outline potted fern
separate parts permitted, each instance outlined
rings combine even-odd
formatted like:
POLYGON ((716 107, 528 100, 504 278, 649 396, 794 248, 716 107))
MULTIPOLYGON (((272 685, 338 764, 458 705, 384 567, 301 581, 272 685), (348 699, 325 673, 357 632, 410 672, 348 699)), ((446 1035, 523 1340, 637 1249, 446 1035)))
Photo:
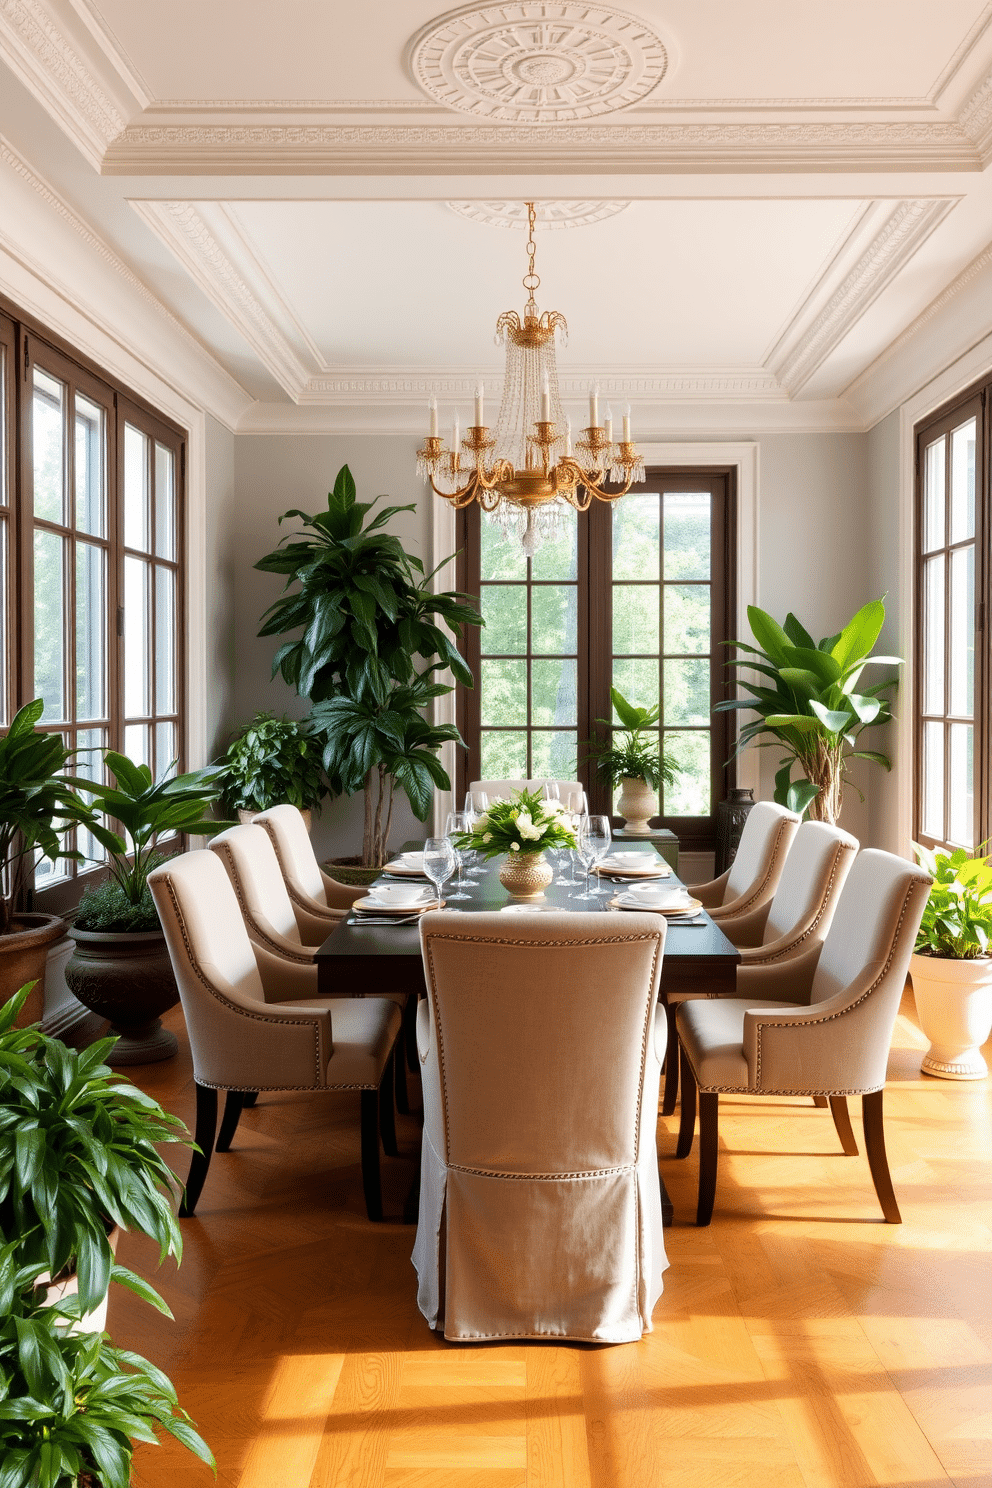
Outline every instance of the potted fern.
MULTIPOLYGON (((625 820, 628 832, 643 835, 651 831, 650 818, 658 813, 660 787, 674 783, 681 767, 665 755, 649 732, 657 727, 660 715, 659 706, 648 709, 633 705, 613 686, 611 696, 614 710, 623 727, 618 730, 614 726, 611 743, 601 745, 591 744, 589 757, 595 761, 599 775, 614 789, 619 785, 621 790, 616 809, 625 820)), ((596 719, 606 727, 613 727, 607 719, 596 719)))
POLYGON ((278 804, 289 803, 301 810, 309 829, 312 811, 319 808, 327 789, 322 767, 322 746, 314 737, 307 724, 266 712, 259 712, 234 736, 219 764, 223 806, 226 813, 243 821, 278 804))
POLYGON ((985 857, 972 857, 963 848, 947 854, 914 844, 918 860, 934 879, 917 938, 910 969, 920 1026, 931 1043, 920 1065, 925 1073, 947 1079, 965 1080, 985 1078, 989 1071, 980 1049, 992 1030, 992 868, 985 857))

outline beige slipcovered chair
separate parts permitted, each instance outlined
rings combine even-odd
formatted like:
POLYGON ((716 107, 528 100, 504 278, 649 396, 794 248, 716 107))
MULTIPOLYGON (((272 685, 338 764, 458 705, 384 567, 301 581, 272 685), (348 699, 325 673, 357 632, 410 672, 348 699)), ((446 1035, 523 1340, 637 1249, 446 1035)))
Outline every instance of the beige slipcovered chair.
POLYGON ((419 1221, 414 1252, 420 1311, 447 1339, 568 1338, 604 1342, 632 1341, 648 1331, 666 1267, 656 1145, 657 1096, 667 1028, 657 998, 666 928, 661 916, 548 913, 534 916, 436 911, 422 917, 421 934, 428 998, 418 1009, 418 1039, 424 1086, 424 1129, 419 1221))
POLYGON ((306 925, 316 931, 323 927, 325 938, 346 915, 355 901, 368 891, 363 887, 350 887, 336 881, 322 870, 317 860, 303 816, 299 809, 289 803, 278 805, 254 816, 251 824, 263 827, 272 842, 287 891, 297 917, 298 928, 303 931, 298 912, 306 916, 306 925))
POLYGON ((770 965, 746 967, 738 972, 738 997, 683 1003, 677 1015, 682 1081, 682 1109, 677 1156, 684 1157, 691 1150, 698 1088, 700 1113, 700 1165, 697 1225, 709 1224, 714 1203, 718 1146, 719 1094, 827 1097, 844 1153, 858 1155, 847 1106, 847 1096, 860 1093, 868 1163, 886 1221, 901 1222, 884 1151, 883 1098, 888 1050, 913 948, 932 880, 915 865, 888 853, 869 849, 860 853, 850 871, 823 945, 770 965))
POLYGON ((252 1105, 259 1090, 361 1091, 361 1163, 368 1218, 382 1219, 379 1167, 380 1130, 387 1152, 396 1155, 390 1075, 401 1019, 396 1004, 384 999, 332 999, 316 996, 316 968, 286 961, 249 940, 234 891, 216 855, 199 849, 169 860, 149 874, 149 883, 166 939, 181 998, 192 1051, 197 1107, 194 1153, 180 1215, 193 1215, 215 1146, 218 1088, 228 1091, 216 1151, 228 1151, 245 1104, 252 1105))
POLYGON ((839 828, 822 822, 802 821, 788 851, 774 897, 757 908, 738 915, 720 918, 720 929, 741 952, 741 966, 770 965, 821 944, 827 933, 842 889, 859 850, 859 841, 839 828))
POLYGON ((800 823, 799 815, 775 803, 762 801, 755 804, 748 816, 734 862, 729 870, 718 878, 703 884, 691 886, 691 890, 714 920, 720 922, 729 917, 757 911, 769 904, 774 896, 790 846, 800 823))

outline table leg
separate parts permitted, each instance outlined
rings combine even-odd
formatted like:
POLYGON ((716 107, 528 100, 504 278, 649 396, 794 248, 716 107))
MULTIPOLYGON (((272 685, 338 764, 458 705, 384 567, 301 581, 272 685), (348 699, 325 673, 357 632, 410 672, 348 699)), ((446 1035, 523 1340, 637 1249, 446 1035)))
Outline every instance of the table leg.
POLYGON ((667 1002, 667 1016, 668 1032, 665 1068, 665 1080, 661 1114, 668 1117, 674 1113, 679 1087, 679 1072, 678 1039, 676 1023, 677 1002, 667 1002))

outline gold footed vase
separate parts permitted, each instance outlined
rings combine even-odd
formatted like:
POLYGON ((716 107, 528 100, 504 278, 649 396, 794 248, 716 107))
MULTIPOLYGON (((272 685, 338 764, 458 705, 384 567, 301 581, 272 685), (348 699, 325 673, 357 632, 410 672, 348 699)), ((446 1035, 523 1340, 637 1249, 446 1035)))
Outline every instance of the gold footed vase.
POLYGON ((498 876, 501 883, 514 898, 533 899, 543 897, 544 891, 553 880, 553 871, 543 852, 533 853, 508 853, 499 870, 498 876))

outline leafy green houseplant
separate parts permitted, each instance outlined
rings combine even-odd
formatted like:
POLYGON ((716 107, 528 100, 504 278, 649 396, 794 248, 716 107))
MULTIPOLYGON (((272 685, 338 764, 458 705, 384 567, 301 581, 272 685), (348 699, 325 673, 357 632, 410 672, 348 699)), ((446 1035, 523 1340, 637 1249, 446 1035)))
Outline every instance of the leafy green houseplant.
POLYGON ((545 800, 537 793, 524 790, 512 794, 510 799, 492 801, 486 812, 476 818, 471 831, 458 834, 455 840, 458 847, 478 852, 488 859, 508 853, 538 854, 549 848, 575 849, 577 844, 574 832, 564 819, 565 809, 559 801, 545 800))
POLYGON ((992 1030, 992 870, 986 857, 974 857, 962 848, 949 853, 914 845, 919 862, 934 879, 917 938, 910 968, 916 1005, 922 1029, 931 1042, 920 1066, 926 1074, 958 1080, 985 1078, 989 1070, 980 1049, 992 1030))
POLYGON ((237 732, 219 763, 223 805, 229 816, 241 811, 260 812, 282 803, 292 804, 302 811, 318 809, 326 790, 322 766, 322 748, 305 724, 267 712, 260 712, 237 732))
POLYGON ((589 757, 594 760, 600 776, 614 789, 621 786, 618 809, 632 832, 650 831, 649 820, 658 810, 658 791, 662 785, 673 785, 680 771, 680 766, 665 755, 649 732, 658 726, 660 707, 644 708, 631 704, 614 686, 611 690, 612 705, 623 728, 617 729, 607 719, 596 719, 597 723, 613 730, 610 744, 590 744, 589 757))
POLYGON ((864 758, 890 770, 890 761, 883 753, 858 747, 863 730, 890 722, 891 712, 885 693, 895 685, 893 678, 857 691, 866 664, 901 664, 899 657, 871 654, 886 617, 882 599, 865 605, 839 633, 816 642, 791 612, 782 625, 757 606, 748 606, 748 618, 757 646, 741 642, 732 643, 747 656, 729 663, 738 669, 738 684, 752 695, 716 704, 717 711, 748 710, 758 715, 739 730, 737 752, 753 741, 761 740, 759 747, 778 746, 785 751, 775 778, 775 800, 816 820, 837 824, 849 761, 864 758), (799 773, 795 781, 791 774, 797 765, 799 773), (748 673, 758 674, 758 681, 751 680, 748 673))
POLYGON ((266 611, 260 636, 298 635, 278 647, 272 670, 315 705, 309 722, 323 745, 323 760, 332 794, 365 792, 362 862, 379 868, 385 860, 395 787, 405 792, 418 819, 427 819, 434 787, 451 788, 436 753, 445 741, 461 741, 453 725, 432 725, 424 715, 433 698, 452 689, 431 676, 447 668, 461 685, 472 686, 472 677, 455 644, 465 624, 481 624, 481 617, 462 595, 452 592, 435 593, 420 561, 405 552, 399 538, 382 530, 393 516, 416 507, 386 507, 373 516, 374 503, 359 503, 350 469, 341 468, 324 510, 311 515, 296 509, 283 514, 301 520, 304 529, 256 563, 257 569, 285 576, 285 593, 266 611))

